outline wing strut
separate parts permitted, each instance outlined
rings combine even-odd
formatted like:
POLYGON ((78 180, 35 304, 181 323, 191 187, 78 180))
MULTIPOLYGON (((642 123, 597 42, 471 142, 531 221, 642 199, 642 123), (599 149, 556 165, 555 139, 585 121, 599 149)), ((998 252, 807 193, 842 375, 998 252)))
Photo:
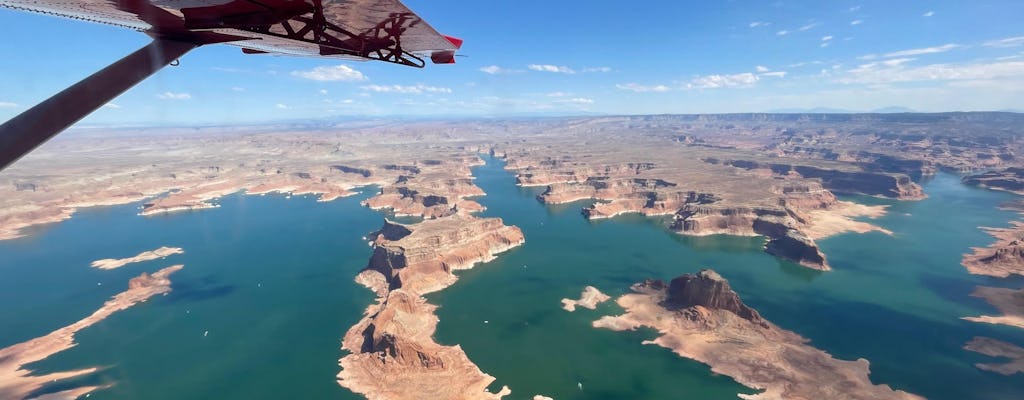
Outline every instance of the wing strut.
POLYGON ((0 126, 0 170, 4 169, 30 151, 162 68, 198 46, 194 43, 158 38, 151 43, 22 113, 0 126))

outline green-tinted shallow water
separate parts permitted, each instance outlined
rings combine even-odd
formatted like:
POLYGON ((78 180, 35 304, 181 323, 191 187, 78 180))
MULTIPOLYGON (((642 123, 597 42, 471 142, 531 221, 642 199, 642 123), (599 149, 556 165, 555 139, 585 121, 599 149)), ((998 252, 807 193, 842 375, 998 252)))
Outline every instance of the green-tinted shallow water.
MULTIPOLYGON (((967 296, 976 284, 1022 286, 1024 280, 994 280, 968 275, 959 264, 961 253, 992 240, 976 226, 1004 226, 1015 215, 995 209, 1010 195, 963 187, 955 176, 943 175, 925 185, 930 198, 916 203, 854 197, 859 202, 891 204, 890 213, 876 222, 895 234, 844 235, 820 241, 835 270, 821 274, 765 255, 759 238, 715 237, 687 238, 664 231, 659 221, 632 215, 593 223, 579 216, 580 203, 547 208, 534 199, 537 190, 518 188, 499 161, 491 160, 476 171, 487 214, 523 228, 528 243, 461 275, 458 284, 429 297, 441 306, 437 339, 444 344, 460 344, 482 369, 513 389, 514 400, 544 394, 558 399, 645 398, 727 399, 752 391, 660 347, 639 344, 653 332, 620 333, 592 328, 590 322, 602 315, 620 311, 612 304, 568 314, 560 308, 559 299, 577 296, 584 285, 594 285, 612 295, 624 294, 631 283, 647 278, 668 278, 710 266, 729 279, 744 300, 777 324, 806 336, 818 347, 846 360, 861 357, 871 360, 874 380, 936 399, 1015 399, 1024 395, 1024 379, 977 371, 971 363, 990 360, 959 348, 974 335, 985 335, 1024 345, 1024 330, 966 322, 957 317, 994 312, 983 301, 967 296)), ((20 240, 0 241, 0 348, 38 336, 88 315, 140 273, 183 262, 186 268, 172 276, 173 292, 116 314, 79 334, 78 346, 32 366, 44 372, 99 365, 106 369, 73 383, 115 384, 91 397, 104 399, 255 398, 357 398, 335 384, 340 337, 358 318, 373 296, 351 280, 371 254, 362 236, 380 226, 383 216, 358 205, 370 192, 321 204, 308 197, 232 195, 221 200, 222 208, 151 218, 137 218, 135 206, 90 209, 20 240), (95 259, 128 256, 164 245, 183 247, 187 253, 104 272, 87 267, 95 259)))

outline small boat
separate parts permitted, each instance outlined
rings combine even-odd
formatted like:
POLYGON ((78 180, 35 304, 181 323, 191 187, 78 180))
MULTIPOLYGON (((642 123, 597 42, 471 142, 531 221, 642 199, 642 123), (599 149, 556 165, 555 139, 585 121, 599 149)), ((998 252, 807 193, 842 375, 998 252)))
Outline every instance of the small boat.
POLYGON ((210 331, 206 330, 203 335, 205 337, 207 337, 209 332, 210 331))

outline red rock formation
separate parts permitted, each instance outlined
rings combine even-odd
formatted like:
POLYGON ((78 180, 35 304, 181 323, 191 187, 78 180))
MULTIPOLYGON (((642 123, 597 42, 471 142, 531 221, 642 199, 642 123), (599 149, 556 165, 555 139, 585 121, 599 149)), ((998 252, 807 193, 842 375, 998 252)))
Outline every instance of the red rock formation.
POLYGON ((703 269, 697 275, 685 274, 670 281, 663 304, 669 309, 679 309, 697 306, 702 306, 706 308, 723 310, 731 312, 742 318, 768 329, 768 324, 757 311, 745 305, 736 293, 732 290, 727 281, 717 273, 709 269, 703 269))
POLYGON ((709 365, 713 372, 731 377, 743 385, 764 391, 753 395, 739 395, 747 400, 822 399, 872 400, 877 399, 922 399, 917 396, 882 385, 874 385, 869 378, 869 363, 863 359, 852 361, 840 360, 807 344, 807 340, 792 332, 777 327, 742 302, 726 281, 713 271, 705 270, 696 275, 684 275, 667 284, 661 281, 648 281, 632 286, 634 293, 621 296, 616 302, 626 310, 624 315, 606 316, 592 323, 596 327, 620 331, 648 327, 658 330, 659 337, 652 341, 646 341, 672 350, 677 354, 709 365))
POLYGON ((375 234, 373 254, 366 269, 357 277, 357 281, 373 289, 378 295, 378 302, 367 309, 365 317, 348 331, 343 340, 343 348, 352 353, 339 360, 343 370, 338 375, 340 385, 374 399, 414 399, 437 398, 494 399, 508 393, 507 388, 497 395, 485 391, 494 378, 480 371, 458 346, 442 346, 431 339, 436 326, 435 306, 426 302, 422 295, 445 288, 455 282, 454 270, 471 268, 474 264, 491 260, 497 254, 524 243, 523 233, 516 227, 504 225, 499 218, 481 218, 457 214, 411 225, 388 222, 375 234))

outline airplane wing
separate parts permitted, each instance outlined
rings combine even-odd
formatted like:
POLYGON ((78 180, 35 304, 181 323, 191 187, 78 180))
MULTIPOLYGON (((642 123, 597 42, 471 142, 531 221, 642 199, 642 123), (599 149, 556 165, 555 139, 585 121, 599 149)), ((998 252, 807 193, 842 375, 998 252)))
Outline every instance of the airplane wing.
POLYGON ((240 47, 247 53, 338 58, 354 60, 377 60, 418 67, 424 66, 424 58, 430 58, 436 63, 454 63, 454 52, 461 46, 461 40, 442 35, 398 0, 86 0, 72 1, 50 0, 0 0, 0 7, 4 7, 120 26, 144 32, 154 37, 179 37, 192 41, 229 44, 240 47))
POLYGON ((152 37, 153 42, 8 121, 0 125, 0 170, 147 77, 198 46, 221 43, 240 47, 245 54, 267 54, 381 61, 413 67, 425 67, 427 57, 435 64, 455 63, 455 53, 461 46, 463 40, 442 35, 398 0, 31 0, 0 0, 0 7, 113 25, 142 32, 152 37))

